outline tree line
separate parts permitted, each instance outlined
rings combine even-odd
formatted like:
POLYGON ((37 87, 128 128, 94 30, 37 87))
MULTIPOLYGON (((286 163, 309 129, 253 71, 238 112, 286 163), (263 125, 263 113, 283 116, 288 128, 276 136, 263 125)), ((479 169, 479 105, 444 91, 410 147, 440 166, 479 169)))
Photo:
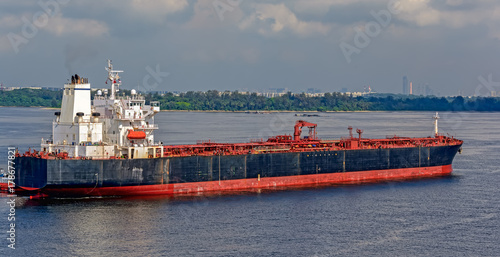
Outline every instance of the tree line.
MULTIPOLYGON (((247 94, 226 91, 222 92, 214 90, 203 92, 196 92, 192 91, 178 94, 168 93, 161 95, 157 93, 150 93, 144 94, 146 102, 155 101, 159 102, 162 110, 234 111, 500 111, 500 98, 482 97, 465 98, 460 96, 452 97, 385 95, 372 95, 355 97, 339 93, 326 93, 322 96, 311 97, 304 93, 300 94, 287 93, 281 96, 270 98, 253 93, 247 94)), ((0 106, 34 106, 59 108, 61 103, 62 91, 56 91, 44 89, 20 89, 9 91, 0 91, 0 106)), ((120 94, 130 95, 130 90, 122 90, 120 94)))
POLYGON ((32 89, 25 88, 8 91, 0 91, 0 106, 6 106, 29 107, 50 107, 59 108, 61 104, 62 96, 63 93, 61 89, 57 91, 44 89, 32 89))

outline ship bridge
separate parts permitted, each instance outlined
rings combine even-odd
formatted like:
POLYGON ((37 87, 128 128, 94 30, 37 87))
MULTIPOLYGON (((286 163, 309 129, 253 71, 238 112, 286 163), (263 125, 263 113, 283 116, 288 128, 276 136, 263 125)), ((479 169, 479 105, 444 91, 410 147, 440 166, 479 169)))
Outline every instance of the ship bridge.
POLYGON ((106 83, 111 82, 111 90, 105 89, 98 89, 95 96, 91 101, 91 89, 88 79, 75 75, 71 77, 71 81, 65 84, 61 111, 55 113, 56 117, 53 123, 53 134, 51 140, 42 140, 42 150, 55 153, 66 152, 69 157, 85 157, 103 158, 129 156, 133 155, 137 158, 146 158, 162 146, 154 141, 154 131, 159 128, 154 122, 154 117, 160 110, 159 102, 153 101, 147 104, 144 97, 132 89, 130 95, 117 95, 121 81, 118 73, 124 71, 114 70, 110 61, 108 61, 108 79, 106 83))

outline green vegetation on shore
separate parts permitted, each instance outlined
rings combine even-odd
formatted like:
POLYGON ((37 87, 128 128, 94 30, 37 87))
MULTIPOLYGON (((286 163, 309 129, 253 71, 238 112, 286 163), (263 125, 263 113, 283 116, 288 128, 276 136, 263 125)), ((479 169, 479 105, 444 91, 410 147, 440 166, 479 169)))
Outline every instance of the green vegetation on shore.
MULTIPOLYGON (((372 95, 365 97, 353 97, 337 93, 327 93, 320 97, 310 97, 305 94, 293 94, 289 93, 278 97, 269 98, 255 94, 244 94, 229 91, 221 92, 211 90, 206 92, 189 92, 176 95, 169 93, 164 95, 154 94, 145 94, 146 101, 159 101, 162 110, 232 111, 340 111, 500 111, 500 98, 484 97, 464 98, 460 96, 456 97, 433 97, 390 95, 372 95)), ((10 91, 0 91, 0 106, 23 106, 60 107, 62 96, 62 91, 55 91, 44 89, 37 90, 29 89, 19 89, 10 91)), ((129 95, 131 91, 121 90, 124 94, 129 95)))
POLYGON ((22 89, 18 89, 10 91, 0 91, 0 106, 34 107, 52 107, 59 108, 61 104, 62 96, 62 90, 56 91, 44 89, 29 89, 26 88, 22 89))

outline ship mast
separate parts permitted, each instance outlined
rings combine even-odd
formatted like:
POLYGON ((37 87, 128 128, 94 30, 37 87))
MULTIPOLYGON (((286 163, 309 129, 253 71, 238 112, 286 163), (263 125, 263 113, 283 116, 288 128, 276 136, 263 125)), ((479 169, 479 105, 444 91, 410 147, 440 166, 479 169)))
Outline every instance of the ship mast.
POLYGON ((438 119, 440 118, 438 114, 438 113, 437 111, 434 117, 433 115, 434 123, 434 128, 435 136, 438 136, 438 119))
POLYGON ((113 70, 113 66, 111 60, 108 59, 108 67, 104 68, 108 71, 108 80, 111 81, 111 92, 110 99, 113 100, 115 99, 115 92, 119 91, 119 86, 121 83, 118 73, 123 72, 122 70, 113 70), (115 86, 116 84, 116 88, 115 86))

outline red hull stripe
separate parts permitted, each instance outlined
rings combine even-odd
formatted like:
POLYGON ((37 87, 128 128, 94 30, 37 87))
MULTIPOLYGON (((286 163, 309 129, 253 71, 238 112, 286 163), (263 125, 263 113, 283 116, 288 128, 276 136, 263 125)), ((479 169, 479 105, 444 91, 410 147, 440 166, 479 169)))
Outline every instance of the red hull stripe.
POLYGON ((151 185, 114 187, 88 188, 50 188, 42 189, 42 194, 51 195, 68 195, 91 196, 127 196, 150 195, 165 195, 196 194, 203 193, 259 189, 272 188, 295 187, 328 184, 356 184, 366 182, 375 182, 391 180, 440 176, 449 175, 452 171, 452 165, 446 165, 444 166, 380 170, 340 173, 306 175, 275 177, 269 177, 257 179, 246 179, 219 181, 151 185))
POLYGON ((7 191, 8 189, 8 183, 0 183, 0 191, 7 191))

